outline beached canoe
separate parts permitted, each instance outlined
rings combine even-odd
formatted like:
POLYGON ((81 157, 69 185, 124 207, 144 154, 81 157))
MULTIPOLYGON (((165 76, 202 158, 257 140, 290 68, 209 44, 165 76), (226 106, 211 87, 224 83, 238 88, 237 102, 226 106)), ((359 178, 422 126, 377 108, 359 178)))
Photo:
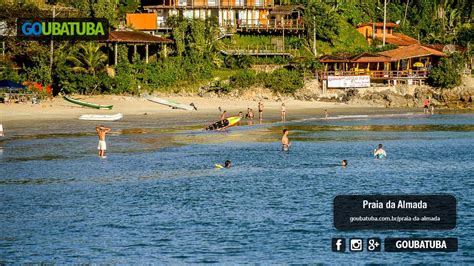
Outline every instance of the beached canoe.
POLYGON ((113 105, 103 105, 91 103, 85 102, 80 100, 74 99, 66 95, 65 94, 64 99, 72 103, 87 107, 98 109, 109 109, 109 110, 113 108, 113 105))
POLYGON ((239 122, 241 118, 238 116, 232 116, 234 117, 229 117, 223 120, 219 121, 216 122, 206 127, 205 130, 222 130, 235 125, 239 122))
POLYGON ((164 105, 170 107, 174 109, 193 110, 197 110, 196 106, 192 103, 188 105, 168 100, 163 99, 156 97, 152 97, 147 95, 143 96, 148 100, 152 102, 164 105))
POLYGON ((115 121, 119 120, 123 118, 123 115, 120 113, 112 115, 100 115, 92 114, 82 115, 78 118, 81 120, 85 120, 104 121, 115 121))

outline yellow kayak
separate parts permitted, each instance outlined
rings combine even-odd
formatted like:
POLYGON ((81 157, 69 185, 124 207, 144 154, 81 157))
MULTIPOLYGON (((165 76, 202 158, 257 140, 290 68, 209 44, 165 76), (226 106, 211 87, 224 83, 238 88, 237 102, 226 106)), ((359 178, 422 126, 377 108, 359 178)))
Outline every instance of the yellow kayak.
POLYGON ((240 121, 240 117, 238 116, 232 116, 234 117, 229 117, 223 120, 219 121, 216 122, 206 127, 205 130, 222 130, 235 125, 240 121))

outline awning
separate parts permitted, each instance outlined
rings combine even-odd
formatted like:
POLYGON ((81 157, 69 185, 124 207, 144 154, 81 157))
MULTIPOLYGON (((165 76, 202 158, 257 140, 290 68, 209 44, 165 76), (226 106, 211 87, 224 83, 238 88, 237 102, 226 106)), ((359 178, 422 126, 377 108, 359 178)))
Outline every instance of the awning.
POLYGON ((25 90, 26 88, 25 86, 10 80, 1 80, 0 83, 0 90, 7 90, 10 92, 25 90))

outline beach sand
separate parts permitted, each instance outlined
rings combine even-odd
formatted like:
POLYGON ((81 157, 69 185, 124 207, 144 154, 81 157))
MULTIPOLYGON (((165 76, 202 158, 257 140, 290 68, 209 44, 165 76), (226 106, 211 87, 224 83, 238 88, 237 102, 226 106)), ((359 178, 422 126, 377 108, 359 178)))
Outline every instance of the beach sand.
MULTIPOLYGON (((99 96, 74 96, 74 98, 93 103, 107 105, 111 104, 114 105, 113 110, 99 110, 80 106, 69 102, 60 97, 43 101, 39 104, 0 104, 0 123, 11 121, 44 120, 67 119, 78 119, 79 115, 90 114, 112 114, 121 113, 125 116, 148 115, 179 118, 184 116, 188 117, 199 117, 203 115, 219 114, 218 106, 222 110, 226 110, 229 115, 233 115, 241 111, 245 114, 248 108, 252 108, 257 118, 258 116, 257 106, 258 101, 218 98, 186 97, 163 97, 164 99, 171 100, 185 104, 193 103, 197 106, 198 111, 175 110, 165 106, 151 102, 143 98, 127 96, 101 95, 99 96)), ((324 114, 324 109, 335 110, 335 109, 349 111, 355 109, 386 109, 382 108, 372 107, 368 105, 350 105, 342 103, 338 103, 307 101, 289 100, 285 102, 288 117, 297 114, 305 113, 324 114)), ((279 115, 281 102, 269 101, 264 100, 265 110, 264 114, 275 116, 279 115)), ((212 120, 216 120, 220 117, 218 115, 212 120)))

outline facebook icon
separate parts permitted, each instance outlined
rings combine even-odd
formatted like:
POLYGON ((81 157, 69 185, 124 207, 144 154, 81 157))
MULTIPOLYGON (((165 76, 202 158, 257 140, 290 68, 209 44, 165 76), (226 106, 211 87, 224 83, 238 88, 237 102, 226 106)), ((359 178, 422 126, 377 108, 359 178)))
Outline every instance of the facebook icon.
POLYGON ((345 239, 343 238, 332 238, 332 251, 335 252, 345 252, 346 246, 345 239))

